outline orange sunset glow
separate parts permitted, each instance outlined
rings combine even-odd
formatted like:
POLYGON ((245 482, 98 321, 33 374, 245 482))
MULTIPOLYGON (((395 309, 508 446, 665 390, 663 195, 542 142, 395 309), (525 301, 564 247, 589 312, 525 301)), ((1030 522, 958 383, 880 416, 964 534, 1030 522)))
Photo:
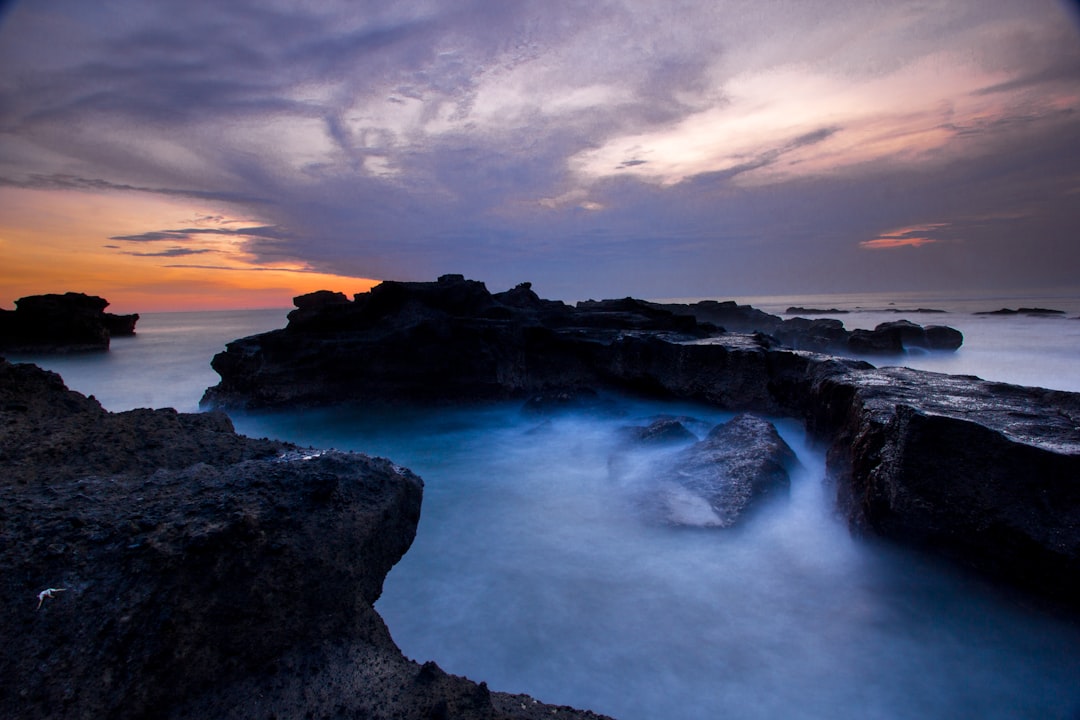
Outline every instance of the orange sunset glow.
POLYGON ((379 281, 312 271, 300 263, 255 264, 244 248, 244 237, 212 234, 223 227, 258 224, 228 219, 220 210, 187 201, 154 197, 140 193, 106 194, 80 190, 54 191, 3 189, 0 193, 0 247, 5 261, 0 268, 0 306, 10 310, 15 299, 28 295, 74 291, 108 298, 111 311, 120 313, 158 311, 291 307, 294 296, 322 289, 342 291, 349 295, 369 289, 379 281), (191 234, 195 242, 187 242, 182 253, 171 253, 169 243, 137 243, 118 239, 148 227, 171 226, 209 230, 206 235, 191 234))

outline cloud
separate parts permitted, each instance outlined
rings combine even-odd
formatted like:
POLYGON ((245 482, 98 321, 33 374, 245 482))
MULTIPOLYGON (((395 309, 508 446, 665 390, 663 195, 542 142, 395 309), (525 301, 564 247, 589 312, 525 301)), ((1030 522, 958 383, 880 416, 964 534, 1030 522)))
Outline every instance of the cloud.
MULTIPOLYGON (((1002 227, 1020 233, 1040 216, 1060 223, 1039 231, 1049 269, 1025 268, 1025 278, 1052 275, 1070 256, 1065 189, 1079 185, 1071 162, 1080 124, 1080 43, 1067 15, 1051 0, 846 5, 843 13, 825 1, 760 3, 750 12, 733 0, 660 4, 617 0, 596 4, 475 0, 449 4, 320 1, 309 3, 121 0, 92 10, 75 0, 55 0, 49 5, 20 3, 0 27, 0 192, 4 187, 167 196, 190 201, 197 222, 117 229, 110 241, 169 244, 176 251, 230 253, 244 262, 413 280, 459 270, 507 287, 527 278, 569 297, 600 292, 716 292, 737 282, 745 291, 782 291, 792 282, 819 281, 821 290, 871 274, 904 285, 916 270, 860 249, 915 245, 949 258, 979 245, 1009 258, 1002 227), (1025 219, 974 222, 994 209, 1025 219), (937 222, 951 223, 919 234, 911 229, 937 222), (815 268, 813 272, 783 273, 783 266, 815 268), (227 226, 213 217, 246 218, 227 226)), ((994 282, 1002 282, 1012 263, 1000 258, 994 282)))
POLYGON ((63 174, 54 174, 46 175, 32 173, 22 179, 0 176, 0 187, 10 187, 24 189, 51 190, 80 190, 94 192, 131 192, 146 193, 202 200, 216 200, 247 204, 257 204, 265 201, 249 195, 225 191, 211 191, 157 187, 149 187, 113 182, 99 178, 87 178, 63 174))
POLYGON ((124 254, 141 257, 180 257, 213 252, 209 249, 196 249, 175 247, 159 252, 125 252, 124 254))
POLYGON ((288 238, 287 234, 272 226, 256 226, 236 228, 200 227, 151 231, 132 235, 112 236, 108 239, 131 242, 151 242, 168 241, 175 242, 191 240, 198 236, 211 235, 220 235, 238 237, 256 237, 277 239, 288 238))

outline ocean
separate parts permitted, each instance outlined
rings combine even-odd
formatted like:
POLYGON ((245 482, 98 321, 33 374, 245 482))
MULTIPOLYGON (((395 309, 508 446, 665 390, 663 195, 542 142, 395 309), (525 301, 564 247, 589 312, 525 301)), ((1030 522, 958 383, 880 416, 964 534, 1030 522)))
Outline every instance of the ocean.
MULTIPOLYGON (((707 406, 615 398, 607 411, 540 418, 523 415, 515 402, 434 410, 375 411, 366 407, 232 414, 239 432, 385 456, 416 471, 427 483, 416 543, 388 577, 377 607, 405 655, 490 684, 492 689, 529 693, 546 702, 586 707, 624 720, 720 718, 1080 718, 1080 624, 946 564, 885 542, 852 535, 835 512, 822 449, 809 442, 798 421, 773 419, 800 459, 789 496, 776 498, 733 530, 674 528, 654 523, 641 506, 650 466, 665 451, 627 452, 619 443, 621 428, 664 414, 688 415, 712 424, 732 415, 707 406)), ((985 298, 865 295, 735 299, 774 313, 793 305, 851 311, 837 316, 851 329, 898 318, 959 328, 966 344, 956 354, 912 353, 894 364, 1080 392, 1080 296, 985 298), (1066 310, 1064 316, 973 315, 977 311, 1039 306, 1066 310), (941 309, 944 313, 893 313, 916 308, 941 309)), ((208 362, 231 339, 284 326, 286 310, 144 314, 136 337, 115 339, 110 353, 64 357, 8 356, 11 361, 32 361, 62 374, 70 388, 95 396, 108 410, 169 406, 193 412, 204 389, 218 381, 208 362)))

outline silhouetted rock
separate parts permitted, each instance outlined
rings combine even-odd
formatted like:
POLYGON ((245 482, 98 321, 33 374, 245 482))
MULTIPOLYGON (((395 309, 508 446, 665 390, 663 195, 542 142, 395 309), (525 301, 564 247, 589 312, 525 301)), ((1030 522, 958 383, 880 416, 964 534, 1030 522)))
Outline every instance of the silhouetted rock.
MULTIPOLYGON (((349 303, 325 308, 305 325, 290 319, 289 328, 235 341, 213 360, 223 381, 207 391, 203 401, 213 405, 298 407, 320 403, 422 400, 430 402, 469 401, 495 397, 579 397, 583 388, 621 390, 702 401, 724 408, 804 418, 812 434, 829 446, 829 467, 854 526, 931 547, 997 575, 1080 607, 1080 540, 1078 486, 1080 475, 1080 396, 907 370, 878 370, 868 363, 782 347, 773 335, 721 333, 711 323, 743 317, 758 325, 757 311, 728 302, 664 307, 631 299, 583 303, 574 308, 536 298, 527 286, 492 297, 480 283, 449 275, 436 283, 385 283, 349 303)), ((900 352, 906 343, 927 348, 959 346, 960 336, 955 330, 898 322, 851 334, 862 352, 900 352)), ((798 320, 802 337, 827 341, 836 320, 776 319, 769 331, 798 320)))
POLYGON ((975 315, 1016 315, 1020 314, 1025 315, 1064 315, 1066 311, 1051 309, 1034 307, 1034 308, 1021 307, 1017 309, 1004 308, 997 310, 976 312, 975 315))
POLYGON ((15 311, 0 310, 0 349, 12 352, 72 352, 108 350, 111 335, 132 335, 139 315, 115 315, 103 312, 109 303, 105 299, 80 293, 70 293, 28 296, 15 301, 15 311))
MULTIPOLYGON (((910 348, 954 351, 962 345, 963 336, 957 329, 934 325, 933 340, 928 335, 930 329, 905 320, 883 323, 873 330, 859 329, 848 331, 840 320, 829 318, 810 319, 805 317, 783 318, 760 311, 748 305, 739 305, 732 301, 723 302, 703 301, 689 305, 671 304, 656 305, 679 315, 689 315, 702 322, 714 323, 729 331, 743 333, 763 333, 773 337, 782 344, 793 349, 843 355, 902 355, 910 348)), ((807 314, 839 313, 838 309, 822 310, 789 307, 787 314, 803 311, 807 314)))
POLYGON ((179 414, 169 409, 108 413, 94 400, 67 390, 59 376, 32 366, 0 362, 0 637, 0 716, 7 718, 265 718, 269 717, 480 718, 597 717, 591 713, 544 705, 524 696, 505 694, 404 658, 374 608, 386 574, 412 543, 420 512, 422 480, 387 460, 237 436, 225 414, 179 414))
POLYGON ((786 309, 784 314, 791 315, 811 315, 834 314, 848 314, 850 311, 833 308, 827 309, 809 308, 798 306, 791 306, 786 309))

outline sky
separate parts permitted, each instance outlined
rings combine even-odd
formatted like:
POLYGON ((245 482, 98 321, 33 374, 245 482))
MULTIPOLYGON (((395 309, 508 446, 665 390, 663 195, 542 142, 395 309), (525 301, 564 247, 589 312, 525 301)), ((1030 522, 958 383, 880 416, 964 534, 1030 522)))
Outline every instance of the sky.
POLYGON ((842 292, 1048 292, 1080 286, 1080 13, 1076 4, 1053 0, 589 0, 418 0, 413 2, 356 0, 25 0, 0 5, 0 308, 25 295, 73 290, 102 296, 123 311, 289 306, 292 295, 323 288, 355 294, 384 279, 427 280, 459 272, 498 292, 528 280, 542 297, 568 300, 631 296, 655 299, 842 292))

